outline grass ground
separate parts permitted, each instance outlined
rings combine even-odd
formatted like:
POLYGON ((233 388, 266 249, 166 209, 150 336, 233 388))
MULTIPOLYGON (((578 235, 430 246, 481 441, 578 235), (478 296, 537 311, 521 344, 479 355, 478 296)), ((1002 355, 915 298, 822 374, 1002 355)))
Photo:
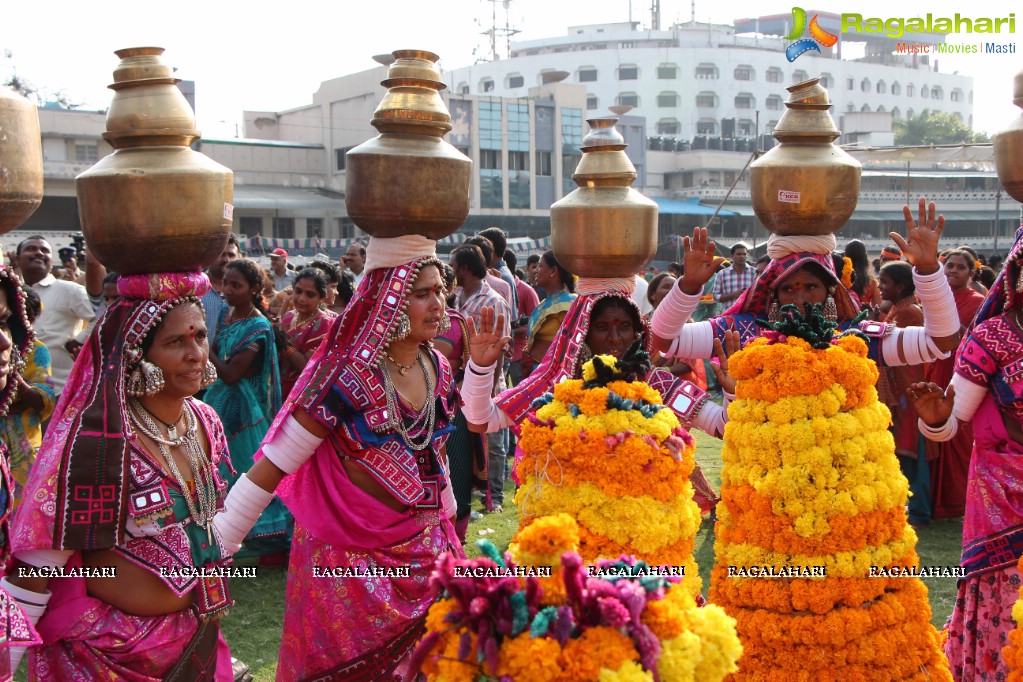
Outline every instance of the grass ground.
MULTIPOLYGON (((231 587, 237 604, 223 624, 225 636, 232 648, 234 655, 248 663, 257 682, 269 682, 275 677, 283 615, 285 575, 282 569, 261 569, 257 579, 235 579, 231 587)), ((923 566, 957 566, 960 558, 962 520, 938 521, 919 532, 918 551, 923 566)), ((513 488, 509 482, 506 492, 503 515, 487 515, 469 526, 467 554, 478 555, 474 542, 486 538, 502 550, 506 548, 518 525, 518 514, 512 502, 513 488)), ((929 589, 933 624, 940 628, 951 613, 956 593, 956 581, 952 578, 933 578, 924 580, 929 589)), ((697 433, 697 459, 715 489, 719 489, 721 464, 721 441, 697 433)), ((706 592, 714 557, 712 524, 705 520, 697 536, 696 556, 706 592)), ((477 499, 473 504, 478 508, 480 503, 477 499)))

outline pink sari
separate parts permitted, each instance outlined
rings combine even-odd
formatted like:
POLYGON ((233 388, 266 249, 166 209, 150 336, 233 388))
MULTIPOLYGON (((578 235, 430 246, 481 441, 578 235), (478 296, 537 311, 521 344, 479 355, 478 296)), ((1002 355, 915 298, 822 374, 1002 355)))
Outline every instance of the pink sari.
POLYGON ((1009 615, 1019 595, 1021 576, 1016 566, 1023 544, 1023 491, 1019 486, 1023 446, 1010 439, 993 397, 989 394, 973 418, 975 444, 970 466, 963 534, 964 542, 962 565, 967 569, 967 577, 961 580, 954 610, 949 622, 945 651, 956 679, 964 681, 1002 680, 1008 672, 1001 660, 1001 650, 1007 643, 1007 635, 1014 625, 1009 615))

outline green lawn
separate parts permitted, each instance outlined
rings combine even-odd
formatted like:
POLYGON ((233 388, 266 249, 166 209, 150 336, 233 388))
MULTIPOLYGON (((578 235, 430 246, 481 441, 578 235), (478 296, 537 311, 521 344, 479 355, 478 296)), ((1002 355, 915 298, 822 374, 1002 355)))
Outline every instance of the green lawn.
MULTIPOLYGON (((235 656, 248 663, 257 681, 266 682, 273 680, 275 675, 283 614, 285 574, 283 570, 262 568, 257 579, 235 579, 231 587, 237 604, 224 622, 224 632, 235 656)), ((922 565, 958 565, 960 553, 962 520, 936 522, 919 532, 918 550, 922 565)), ((467 552, 471 555, 479 554, 473 543, 480 539, 488 539, 504 550, 517 528, 518 516, 512 503, 513 487, 509 481, 505 497, 504 514, 486 516, 469 524, 467 552)), ((940 628, 952 611, 956 592, 956 579, 933 578, 924 580, 929 588, 933 624, 940 628)), ((721 441, 697 433, 697 459, 714 488, 719 489, 721 464, 721 441)), ((709 584, 710 569, 713 563, 713 527, 706 519, 697 535, 696 552, 705 592, 709 584)), ((479 500, 473 503, 478 508, 479 500)))

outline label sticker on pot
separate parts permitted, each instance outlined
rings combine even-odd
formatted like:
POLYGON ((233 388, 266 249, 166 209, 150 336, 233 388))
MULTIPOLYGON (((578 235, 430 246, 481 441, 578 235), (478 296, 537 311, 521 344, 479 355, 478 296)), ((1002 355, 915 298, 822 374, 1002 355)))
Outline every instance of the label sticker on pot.
POLYGON ((796 191, 782 190, 778 190, 778 201, 784 203, 792 203, 796 204, 800 203, 800 193, 796 191))
POLYGON ((224 220, 233 220, 233 205, 225 202, 224 204, 223 217, 224 220))

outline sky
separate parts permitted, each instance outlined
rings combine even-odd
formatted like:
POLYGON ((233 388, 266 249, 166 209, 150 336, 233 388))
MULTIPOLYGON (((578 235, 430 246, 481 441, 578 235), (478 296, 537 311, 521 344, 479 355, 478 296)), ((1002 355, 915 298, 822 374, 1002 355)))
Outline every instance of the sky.
MULTIPOLYGON (((0 23, 0 77, 5 81, 12 71, 45 91, 60 91, 86 109, 106 109, 113 91, 106 89, 118 60, 112 51, 137 46, 164 46, 166 62, 177 68, 180 78, 196 81, 198 126, 206 137, 233 137, 244 110, 281 111, 307 104, 322 81, 374 67, 372 56, 404 48, 426 49, 439 54, 445 70, 468 65, 490 54, 489 38, 481 34, 494 23, 518 29, 517 39, 528 40, 564 35, 569 26, 630 20, 649 26, 651 0, 503 0, 342 0, 287 3, 179 0, 169 3, 147 1, 13 0, 4 3, 0 23)), ((941 55, 941 70, 974 76, 974 129, 995 133, 1021 115, 1012 102, 1013 75, 1023 66, 1023 11, 1019 12, 1015 34, 1003 33, 990 38, 1015 45, 1016 54, 941 55)), ((919 16, 927 10, 937 16, 1006 17, 1013 2, 978 0, 971 3, 942 0, 924 4, 903 0, 830 0, 815 5, 819 10, 836 13, 853 12, 882 18, 919 16)), ((736 18, 789 13, 793 0, 711 2, 707 0, 661 0, 661 28, 690 19, 730 24, 736 18)), ((504 53, 504 39, 499 40, 499 51, 504 53)))

